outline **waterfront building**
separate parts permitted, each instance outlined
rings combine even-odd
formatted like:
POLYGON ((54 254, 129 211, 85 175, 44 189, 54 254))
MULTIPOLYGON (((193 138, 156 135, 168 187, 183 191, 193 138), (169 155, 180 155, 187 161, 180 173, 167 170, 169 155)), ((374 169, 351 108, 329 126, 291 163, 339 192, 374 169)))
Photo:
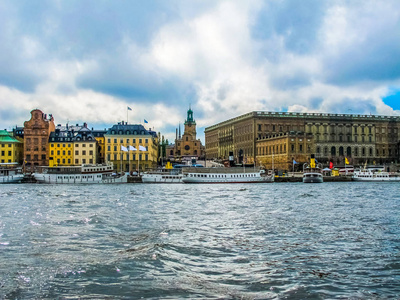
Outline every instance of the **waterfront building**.
POLYGON ((65 128, 60 125, 57 125, 54 132, 51 132, 49 138, 49 167, 56 166, 70 166, 74 164, 73 157, 73 133, 71 129, 72 128, 68 128, 68 124, 65 128))
POLYGON ((82 127, 77 131, 74 137, 74 165, 91 164, 95 164, 97 161, 97 141, 94 136, 91 130, 87 128, 87 124, 85 122, 82 127))
POLYGON ((206 128, 205 133, 207 159, 228 159, 229 153, 232 152, 236 161, 242 161, 262 163, 268 168, 272 167, 273 157, 278 156, 282 163, 281 168, 291 170, 293 159, 300 164, 309 161, 310 156, 313 152, 318 161, 326 165, 332 162, 336 165, 345 163, 345 157, 352 165, 358 165, 366 163, 386 164, 400 162, 399 145, 400 117, 389 116, 339 114, 311 113, 272 112, 254 111, 206 128))
POLYGON ((157 133, 150 129, 146 130, 143 125, 134 124, 128 124, 123 121, 122 122, 112 126, 104 135, 105 143, 105 158, 107 162, 112 162, 116 170, 121 171, 134 171, 140 169, 140 171, 157 167, 159 143, 157 133), (129 149, 129 146, 133 147, 138 150, 125 151, 121 149, 129 149))
POLYGON ((193 158, 197 159, 200 157, 204 157, 204 152, 205 148, 202 144, 200 140, 196 138, 196 123, 193 117, 193 112, 190 107, 187 113, 187 118, 184 124, 184 132, 181 137, 179 126, 179 136, 177 129, 176 134, 175 144, 167 146, 167 155, 169 159, 177 161, 189 161, 193 158))
POLYGON ((87 164, 92 164, 97 162, 97 142, 90 129, 87 128, 87 124, 85 123, 82 125, 76 124, 75 126, 67 125, 65 126, 57 125, 54 132, 51 133, 49 137, 49 147, 50 151, 49 156, 49 166, 67 166, 87 164))
POLYGON ((8 132, 5 130, 0 130, 0 166, 11 165, 21 165, 23 161, 23 142, 14 137, 8 132))
POLYGON ((24 156, 25 168, 29 171, 34 171, 35 166, 49 166, 49 146, 48 142, 49 136, 51 132, 55 131, 54 117, 49 113, 49 117, 40 110, 39 109, 35 109, 31 111, 31 116, 30 120, 24 122, 24 128, 23 132, 24 138, 24 156))

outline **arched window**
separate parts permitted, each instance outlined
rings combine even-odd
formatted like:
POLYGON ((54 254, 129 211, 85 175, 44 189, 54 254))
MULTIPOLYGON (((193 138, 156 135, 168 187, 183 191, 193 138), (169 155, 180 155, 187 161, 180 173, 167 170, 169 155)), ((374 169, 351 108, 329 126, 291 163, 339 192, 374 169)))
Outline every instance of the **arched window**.
POLYGON ((347 147, 346 151, 346 155, 349 157, 351 157, 351 147, 347 147))
POLYGON ((343 156, 344 154, 344 149, 341 145, 339 148, 339 156, 343 156))
POLYGON ((333 147, 331 147, 331 154, 332 156, 336 156, 336 149, 333 145, 333 147))

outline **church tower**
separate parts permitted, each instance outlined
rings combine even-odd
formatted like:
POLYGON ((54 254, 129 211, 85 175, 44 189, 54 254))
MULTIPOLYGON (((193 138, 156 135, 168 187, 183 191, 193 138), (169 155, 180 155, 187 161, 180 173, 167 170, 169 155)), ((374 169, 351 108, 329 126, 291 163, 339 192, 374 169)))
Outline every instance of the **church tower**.
POLYGON ((187 112, 187 118, 184 124, 184 132, 182 136, 179 135, 175 141, 174 152, 175 158, 183 160, 190 160, 194 157, 198 158, 199 157, 204 155, 204 147, 199 139, 196 139, 196 123, 193 116, 193 112, 189 106, 189 110, 187 112))
POLYGON ((196 123, 194 119, 193 118, 193 112, 190 107, 189 110, 187 112, 187 118, 184 124, 185 125, 183 139, 186 140, 196 140, 196 123))

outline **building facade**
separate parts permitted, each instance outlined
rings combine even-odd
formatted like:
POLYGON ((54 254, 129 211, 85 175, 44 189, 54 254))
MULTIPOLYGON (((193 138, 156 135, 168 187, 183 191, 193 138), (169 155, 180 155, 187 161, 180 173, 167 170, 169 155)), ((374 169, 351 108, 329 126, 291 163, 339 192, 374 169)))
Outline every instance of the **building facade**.
POLYGON ((13 137, 10 133, 5 130, 0 130, 0 166, 13 165, 21 165, 23 162, 23 142, 13 137))
POLYGON ((159 147, 158 137, 155 131, 147 130, 141 125, 133 125, 122 122, 109 128, 104 136, 105 142, 105 158, 107 162, 112 162, 115 170, 127 172, 139 170, 142 171, 156 167, 159 155, 158 153, 159 147), (136 150, 125 151, 125 149, 129 149, 133 146, 136 150))
POLYGON ((314 154, 318 161, 327 165, 332 162, 336 165, 344 165, 345 157, 354 165, 369 163, 383 164, 400 162, 399 141, 400 117, 365 115, 333 114, 312 113, 270 112, 254 111, 209 127, 205 129, 207 159, 228 159, 229 152, 233 152, 236 161, 246 160, 256 162, 266 162, 266 167, 271 168, 272 156, 278 155, 272 152, 273 147, 278 147, 280 155, 286 156, 286 168, 283 164, 282 169, 290 169, 293 160, 300 163, 309 162, 310 155, 314 154), (282 144, 282 152, 279 150, 282 144))
POLYGON ((87 124, 85 123, 81 126, 77 124, 74 126, 67 125, 65 126, 57 125, 54 132, 51 133, 49 137, 49 166, 66 166, 88 164, 95 164, 97 161, 97 142, 91 130, 87 128, 87 124))
POLYGON ((31 110, 31 119, 24 122, 24 155, 25 169, 28 171, 34 171, 35 166, 49 166, 49 146, 48 141, 50 133, 54 131, 55 129, 54 119, 50 113, 49 118, 39 109, 31 110))

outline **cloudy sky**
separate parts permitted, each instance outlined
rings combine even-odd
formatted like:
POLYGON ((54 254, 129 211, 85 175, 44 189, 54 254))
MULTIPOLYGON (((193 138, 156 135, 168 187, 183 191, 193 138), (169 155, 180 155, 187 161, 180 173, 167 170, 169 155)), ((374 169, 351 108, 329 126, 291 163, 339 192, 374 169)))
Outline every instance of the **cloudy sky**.
POLYGON ((215 0, 145 0, 139 1, 65 0, 41 1, 1 0, 0 5, 0 129, 10 129, 30 118, 30 111, 35 108, 54 115, 56 124, 87 122, 91 128, 103 129, 127 118, 127 106, 131 107, 128 117, 129 123, 142 123, 145 118, 151 127, 173 140, 176 127, 185 120, 187 108, 191 105, 198 127, 198 136, 203 139, 205 127, 254 110, 400 115, 400 0, 394 0, 332 0, 328 1, 312 0, 219 1, 215 0))

